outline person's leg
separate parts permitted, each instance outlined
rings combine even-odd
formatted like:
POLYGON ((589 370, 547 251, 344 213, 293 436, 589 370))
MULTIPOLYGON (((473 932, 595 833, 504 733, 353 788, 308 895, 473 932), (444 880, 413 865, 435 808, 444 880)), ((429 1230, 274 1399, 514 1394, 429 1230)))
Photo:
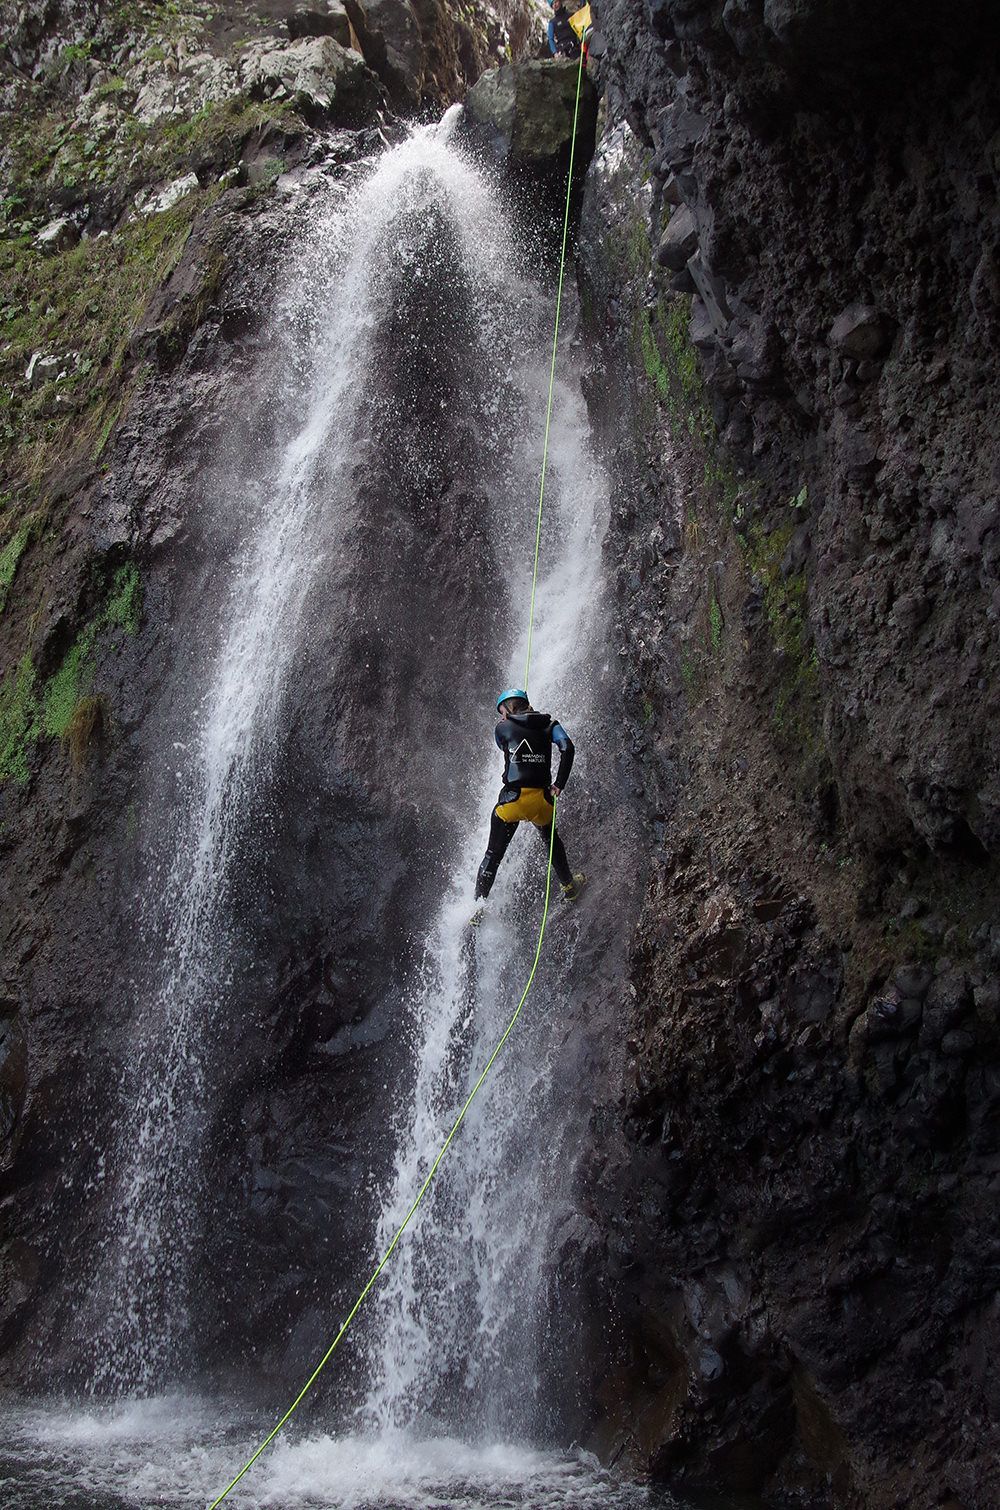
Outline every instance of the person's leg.
POLYGON ((478 871, 475 890, 475 898, 480 899, 488 896, 500 864, 517 827, 517 822, 508 822, 501 819, 495 808, 491 816, 490 832, 487 850, 478 871))
POLYGON ((551 842, 552 854, 552 867, 562 886, 573 885, 573 874, 570 868, 561 837, 557 829, 553 840, 552 836, 552 824, 544 827, 537 825, 537 831, 548 851, 551 842))

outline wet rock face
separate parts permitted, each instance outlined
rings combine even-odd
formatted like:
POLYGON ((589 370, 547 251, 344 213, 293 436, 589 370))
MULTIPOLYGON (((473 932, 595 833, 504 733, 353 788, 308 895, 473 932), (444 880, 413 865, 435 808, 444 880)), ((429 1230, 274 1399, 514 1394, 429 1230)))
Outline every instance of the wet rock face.
POLYGON ((1000 1108, 992 1014, 973 1005, 995 991, 995 973, 970 976, 942 959, 932 977, 912 964, 869 991, 867 1007, 852 1020, 844 982, 850 959, 829 944, 807 898, 783 895, 774 878, 742 873, 737 892, 707 876, 692 854, 666 856, 634 959, 630 1033, 636 1080, 626 1100, 626 1168, 611 1159, 600 1196, 623 1317, 640 1342, 624 1410, 659 1415, 655 1432, 618 1427, 633 1451, 667 1481, 778 1495, 801 1489, 806 1505, 894 1505, 903 1485, 907 1504, 934 1504, 940 1474, 963 1486, 966 1504, 988 1506, 995 1490, 989 1449, 992 1407, 958 1383, 946 1394, 934 1394, 932 1382, 974 1348, 992 1349, 997 1333, 989 1256, 999 1235, 988 1209, 995 1180, 995 1141, 985 1130, 1000 1108), (984 1084, 969 1064, 977 1052, 992 1063, 984 1084), (976 1446, 966 1449, 958 1427, 976 1421, 976 1446))
POLYGON ((927 9, 854 6, 834 21, 823 6, 656 5, 645 12, 604 0, 596 15, 611 40, 613 61, 603 66, 609 89, 650 147, 656 180, 675 208, 662 231, 657 259, 694 298, 693 326, 721 430, 776 494, 792 499, 808 487, 811 623, 835 700, 831 713, 844 804, 872 844, 974 845, 993 852, 1000 838, 996 752, 983 762, 979 731, 995 724, 995 469, 1000 436, 983 380, 997 335, 1000 242, 995 189, 995 77, 979 49, 997 24, 978 11, 929 46, 927 9), (873 805, 863 771, 873 764, 887 773, 873 805))
POLYGON ((14 1002, 8 1002, 8 1015, 0 1018, 0 1167, 7 1166, 12 1162, 14 1153, 14 1136, 19 1125, 26 1095, 26 1049, 22 1027, 13 1014, 14 1002))
POLYGON ((345 7, 340 0, 331 0, 324 8, 303 8, 295 10, 288 20, 289 36, 294 40, 306 37, 330 36, 345 48, 355 46, 357 39, 345 7))
MULTIPOLYGON (((463 651, 469 619, 495 627, 497 563, 488 557, 480 521, 489 504, 480 490, 503 462, 503 448, 481 425, 475 384, 479 291, 468 283, 450 226, 424 214, 399 228, 399 245, 422 249, 421 277, 399 276, 369 368, 374 395, 351 475, 366 523, 324 544, 339 563, 299 657, 271 770, 256 784, 253 813, 220 880, 233 939, 218 1005, 226 1026, 210 1057, 213 1094, 204 1141, 209 1190, 194 1319, 200 1361, 256 1356, 255 1370, 294 1372, 331 1322, 331 1253, 363 1252, 371 1218, 358 1192, 383 1176, 390 1143, 366 1121, 375 1107, 384 1118, 386 1086, 406 1085, 407 1052, 398 1032, 398 982, 410 969, 406 941, 422 938, 448 853, 445 837, 464 749, 482 742, 467 713, 482 701, 482 672, 463 651), (426 658, 413 628, 430 616, 438 652, 426 658), (419 744, 425 758, 414 771, 403 753, 419 744), (440 655, 455 669, 442 691, 440 655)), ((22 1379, 37 1366, 39 1338, 51 1351, 36 1378, 85 1374, 79 1340, 62 1302, 67 1267, 88 1273, 102 1222, 135 997, 156 979, 157 940, 135 924, 156 863, 168 863, 179 810, 164 751, 191 736, 189 690, 206 676, 201 650, 219 638, 220 586, 233 562, 233 519, 219 518, 220 450, 266 468, 294 430, 294 418, 255 396, 273 361, 273 329, 261 324, 301 224, 289 210, 290 189, 273 202, 234 187, 196 231, 148 319, 147 378, 89 506, 107 549, 129 548, 142 561, 146 611, 137 640, 109 650, 96 672, 115 730, 77 771, 59 742, 35 752, 28 784, 3 788, 4 840, 14 885, 3 897, 4 972, 0 1000, 0 1172, 6 1224, 0 1251, 0 1340, 5 1378, 22 1379), (199 292, 188 284, 221 225, 233 266, 183 356, 154 336, 165 313, 199 292), (57 919, 75 919, 68 939, 57 919)), ((344 171, 342 137, 326 163, 331 177, 344 171)), ((345 1291, 361 1279, 353 1257, 344 1267, 345 1291)), ((363 136, 350 142, 352 164, 364 150, 363 136)), ((330 187, 318 173, 304 193, 330 187)))
POLYGON ((344 7, 366 60, 383 80, 396 107, 410 111, 451 102, 487 68, 504 57, 506 47, 515 60, 530 52, 539 39, 538 17, 530 0, 476 0, 469 6, 457 7, 440 0, 344 0, 344 7))
POLYGON ((933 7, 595 2, 608 50, 594 66, 608 111, 584 210, 580 270, 599 357, 588 392, 617 473, 610 554, 617 590, 625 707, 632 707, 655 875, 636 937, 626 1028, 632 1060, 618 1135, 608 1138, 594 1186, 610 1286, 631 1341, 602 1380, 605 1441, 667 1481, 762 1493, 768 1503, 877 1509, 953 1502, 983 1510, 997 1501, 995 1303, 998 1041, 996 640, 992 510, 1000 442, 993 356, 1000 308, 992 294, 999 229, 993 154, 998 130, 995 19, 978 9, 935 34, 933 7))
POLYGON ((597 114, 597 95, 588 77, 582 79, 578 114, 576 108, 579 65, 570 60, 530 61, 486 72, 470 91, 465 104, 467 130, 474 139, 482 143, 496 160, 513 173, 565 184, 576 117, 576 149, 574 155, 574 174, 584 175, 593 152, 597 114))

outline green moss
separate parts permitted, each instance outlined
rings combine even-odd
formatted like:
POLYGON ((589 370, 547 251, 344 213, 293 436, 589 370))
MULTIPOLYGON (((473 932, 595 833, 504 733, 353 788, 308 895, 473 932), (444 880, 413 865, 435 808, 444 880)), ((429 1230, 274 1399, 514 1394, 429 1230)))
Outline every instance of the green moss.
POLYGON ((760 484, 757 480, 750 481, 740 478, 726 460, 717 444, 712 444, 704 462, 703 479, 705 489, 714 495, 718 502, 723 519, 729 523, 738 523, 743 517, 749 502, 759 492, 760 484))
POLYGON ((128 87, 125 79, 119 76, 113 76, 92 91, 95 97, 100 100, 111 99, 125 91, 128 87))
POLYGON ((88 697, 93 675, 93 657, 99 635, 107 629, 119 628, 132 637, 137 633, 141 621, 142 589, 138 568, 131 562, 117 568, 103 610, 82 631, 64 658, 58 670, 46 682, 43 694, 43 712, 42 727, 48 736, 65 738, 80 701, 88 697))
POLYGON ((111 416, 120 391, 132 337, 154 291, 177 265, 189 237, 194 216, 209 196, 195 193, 166 213, 130 220, 112 237, 88 240, 56 257, 42 258, 25 240, 0 242, 0 395, 0 464, 10 476, 37 477, 56 459, 64 459, 67 444, 85 443, 91 455, 99 454, 115 421, 111 416), (54 377, 31 389, 22 380, 35 351, 59 354, 62 379, 54 377))
MULTIPOLYGON (((274 123, 292 132, 305 128, 291 104, 238 97, 209 105, 187 116, 171 117, 146 125, 115 103, 129 104, 128 85, 114 69, 121 41, 145 33, 151 53, 166 58, 166 44, 198 31, 211 16, 207 6, 140 2, 109 5, 92 40, 65 50, 58 72, 87 56, 110 73, 96 93, 111 109, 108 123, 79 129, 65 85, 56 80, 25 85, 17 108, 0 117, 0 154, 9 188, 0 199, 0 473, 17 478, 42 477, 56 461, 65 462, 67 445, 94 460, 101 455, 112 432, 135 331, 153 295, 178 263, 195 219, 224 191, 217 181, 220 168, 236 163, 250 135, 274 123), (54 192, 68 193, 72 203, 104 188, 123 204, 140 188, 193 169, 211 178, 211 186, 190 195, 168 212, 147 217, 128 211, 110 235, 85 239, 59 255, 40 256, 33 235, 50 215, 54 192), (30 388, 23 379, 35 351, 64 359, 46 382, 30 388)), ((180 348, 225 274, 222 255, 209 258, 204 297, 189 310, 187 300, 164 331, 168 349, 180 348)))
POLYGON ((628 271, 634 278, 643 279, 647 276, 651 262, 652 249, 649 234, 644 221, 637 216, 634 220, 626 238, 625 260, 628 271))
POLYGON ((721 607, 713 592, 710 599, 709 619, 710 647, 713 653, 718 653, 722 646, 724 627, 724 622, 721 607))
POLYGON ((714 447, 716 438, 714 422, 707 404, 696 351, 688 335, 692 301, 686 295, 670 299, 660 298, 652 312, 647 308, 640 309, 637 317, 636 338, 643 368, 659 403, 665 410, 672 424, 682 424, 689 436, 702 442, 706 447, 714 447))
POLYGON ((655 389, 658 397, 662 403, 668 403, 671 396, 670 376, 657 344, 650 316, 648 310, 643 310, 640 319, 640 343, 644 369, 647 377, 655 389))
POLYGON ((81 630, 54 673, 39 687, 31 653, 26 653, 16 670, 10 673, 0 688, 0 782, 11 779, 23 784, 28 778, 27 752, 39 737, 59 738, 68 744, 78 765, 94 734, 106 725, 108 716, 106 699, 92 694, 96 652, 102 636, 115 629, 133 637, 138 632, 142 610, 142 585, 136 564, 129 562, 116 569, 99 612, 81 630))
POLYGON ((136 636, 140 625, 142 608, 142 587, 138 568, 130 561, 116 571, 111 592, 102 619, 102 625, 121 627, 129 636, 136 636))
POLYGON ((253 101, 241 95, 222 101, 208 104, 190 116, 164 119, 153 127, 145 144, 145 156, 165 171, 182 168, 187 171, 205 161, 231 160, 250 134, 267 126, 282 125, 293 131, 302 127, 301 119, 289 102, 253 101))
POLYGON ((30 653, 26 653, 18 664, 0 683, 0 782, 10 780, 23 785, 29 778, 28 753, 39 733, 39 709, 36 691, 36 674, 30 653))
MULTIPOLYGON (((884 936, 896 945, 900 953, 909 960, 917 963, 934 962, 942 952, 941 942, 932 939, 917 920, 909 919, 905 920, 889 919, 884 925, 883 930, 884 936)), ((949 955, 954 951, 949 946, 949 955)), ((955 950, 960 953, 965 951, 955 950)))
POLYGON ((4 609, 15 577, 22 558, 29 545, 36 535, 40 524, 40 515, 31 513, 19 525, 0 552, 0 614, 4 609))
POLYGON ((748 560, 752 573, 762 582, 766 615, 775 643, 783 650, 797 659, 804 657, 807 632, 807 588, 804 573, 784 575, 780 567, 794 534, 794 524, 786 524, 770 532, 757 525, 749 531, 748 560))
POLYGON ((762 585, 765 613, 772 639, 784 657, 774 702, 773 721, 779 731, 792 737, 795 743, 805 749, 818 750, 821 742, 819 723, 819 662, 811 637, 808 621, 808 587, 804 572, 783 573, 782 564, 795 530, 795 524, 790 522, 769 532, 756 525, 749 532, 746 547, 747 565, 762 585))
POLYGON ((90 58, 94 45, 92 40, 79 44, 74 43, 64 46, 58 55, 58 63, 68 66, 77 61, 82 61, 90 58))
POLYGON ((703 406, 704 391, 699 369, 697 354, 688 334, 691 315, 691 302, 689 297, 683 296, 666 303, 661 299, 658 304, 657 314, 660 330, 672 359, 672 367, 681 388, 682 397, 689 406, 703 406))
POLYGON ((93 462, 99 460, 105 448, 122 411, 124 400, 121 396, 109 404, 103 418, 99 425, 91 454, 93 462))
POLYGON ((95 637, 94 628, 90 627, 81 634, 68 652, 58 670, 45 684, 42 701, 42 729, 46 735, 60 738, 65 735, 77 705, 89 687, 92 674, 91 656, 95 637))

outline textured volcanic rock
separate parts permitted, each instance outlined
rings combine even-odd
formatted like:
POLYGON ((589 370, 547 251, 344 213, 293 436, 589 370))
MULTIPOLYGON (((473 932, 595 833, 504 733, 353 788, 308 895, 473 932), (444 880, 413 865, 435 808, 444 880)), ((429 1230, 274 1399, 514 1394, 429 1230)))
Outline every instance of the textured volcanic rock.
POLYGON ((594 1182, 607 1282, 629 1342, 601 1382, 602 1446, 672 1481, 763 1493, 768 1503, 879 1507, 996 1504, 998 1180, 998 723, 996 496, 1000 470, 997 136, 996 17, 979 5, 943 20, 936 6, 595 1, 608 50, 595 69, 607 114, 585 206, 580 272, 593 335, 603 350, 588 389, 617 473, 612 539, 626 707, 633 710, 654 864, 627 1006, 632 1077, 594 1182))
MULTIPOLYGON (((486 145, 493 157, 513 171, 565 184, 573 137, 579 66, 570 60, 531 60, 484 73, 470 91, 465 104, 465 119, 471 134, 486 145)), ((586 75, 581 82, 573 174, 584 174, 593 152, 598 98, 586 75)))
POLYGON ((373 117, 382 98, 376 77, 365 65, 357 53, 343 46, 331 36, 302 38, 280 46, 264 43, 248 51, 240 64, 243 84, 252 95, 273 98, 276 93, 305 109, 333 114, 340 124, 358 124, 373 117))
POLYGON ((345 8, 366 61, 383 79, 396 106, 401 109, 440 108, 454 100, 468 85, 474 84, 485 68, 508 56, 516 60, 531 51, 538 40, 539 23, 531 0, 474 0, 460 8, 438 0, 345 0, 345 8))

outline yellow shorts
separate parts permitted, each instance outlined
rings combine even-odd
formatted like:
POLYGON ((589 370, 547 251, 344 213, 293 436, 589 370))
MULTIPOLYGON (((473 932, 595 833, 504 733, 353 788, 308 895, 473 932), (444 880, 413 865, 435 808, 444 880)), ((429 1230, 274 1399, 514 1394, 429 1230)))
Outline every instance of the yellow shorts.
POLYGON ((498 817, 507 822, 529 821, 540 827, 547 827, 552 820, 553 812, 553 804, 544 788, 523 788, 515 801, 497 805, 495 811, 498 817))

